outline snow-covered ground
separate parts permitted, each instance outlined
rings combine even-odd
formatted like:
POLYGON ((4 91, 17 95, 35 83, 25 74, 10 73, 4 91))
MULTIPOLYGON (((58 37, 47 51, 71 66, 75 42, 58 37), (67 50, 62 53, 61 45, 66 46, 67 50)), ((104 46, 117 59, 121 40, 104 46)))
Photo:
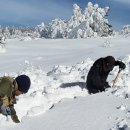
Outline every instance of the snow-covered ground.
MULTIPOLYGON (((45 39, 41 39, 31 40, 31 39, 19 41, 18 39, 7 40, 6 43, 7 43, 6 47, 0 47, 0 76, 6 75, 15 76, 19 74, 26 74, 30 76, 32 84, 31 83, 31 88, 28 93, 19 97, 16 105, 15 106, 18 116, 22 123, 18 124, 13 123, 9 116, 8 122, 4 115, 0 115, 0 130, 17 130, 15 129, 23 130, 92 130, 130 130, 130 71, 130 38, 116 37, 110 37, 108 38, 99 38, 77 39, 55 39, 51 40, 45 39), (89 95, 85 87, 86 77, 89 70, 94 61, 98 58, 107 56, 109 55, 113 55, 116 59, 121 60, 126 63, 126 70, 122 71, 118 80, 114 88, 110 88, 105 92, 100 93, 92 95, 89 95)), ((113 71, 110 74, 108 78, 109 83, 112 85, 112 81, 115 77, 118 71, 118 67, 115 67, 113 71)))

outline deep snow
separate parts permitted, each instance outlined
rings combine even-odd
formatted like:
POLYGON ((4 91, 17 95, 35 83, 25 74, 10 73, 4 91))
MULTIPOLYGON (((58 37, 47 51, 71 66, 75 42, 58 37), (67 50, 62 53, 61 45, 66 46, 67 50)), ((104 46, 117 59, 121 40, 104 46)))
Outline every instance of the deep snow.
MULTIPOLYGON (((120 130, 121 128, 124 130, 130 130, 130 102, 129 104, 130 96, 130 56, 129 49, 130 51, 130 46, 129 42, 130 38, 117 37, 111 38, 99 38, 77 39, 58 39, 53 40, 41 39, 31 40, 31 39, 20 41, 17 39, 7 40, 6 48, 0 48, 0 69, 0 75, 10 75, 15 77, 19 74, 23 73, 29 75, 31 79, 32 83, 31 88, 28 93, 19 97, 16 105, 15 106, 18 115, 22 123, 18 124, 13 123, 9 116, 8 122, 3 115, 0 115, 0 129, 5 130, 13 130, 17 129, 22 130, 33 130, 37 129, 42 130, 106 130, 120 130), (113 55, 116 59, 121 60, 126 63, 126 70, 122 71, 118 80, 116 84, 115 88, 110 88, 105 92, 93 95, 89 95, 85 86, 86 77, 89 70, 94 61, 98 58, 103 57, 109 55, 113 55)), ((118 67, 115 67, 113 71, 110 74, 108 78, 109 83, 112 85, 112 81, 115 77, 118 71, 118 67)))

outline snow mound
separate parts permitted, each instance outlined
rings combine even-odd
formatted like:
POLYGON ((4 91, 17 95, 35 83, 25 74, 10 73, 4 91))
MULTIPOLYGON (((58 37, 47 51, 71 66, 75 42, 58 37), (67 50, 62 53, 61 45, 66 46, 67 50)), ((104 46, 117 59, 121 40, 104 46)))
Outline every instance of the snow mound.
POLYGON ((24 37, 19 40, 21 41, 31 41, 33 39, 29 36, 25 37, 24 37))
MULTIPOLYGON (((27 116, 33 116, 44 113, 45 112, 54 106, 54 104, 60 102, 62 99, 67 98, 74 98, 77 96, 84 96, 88 95, 88 94, 87 90, 79 85, 80 84, 82 85, 86 83, 84 82, 81 83, 80 79, 81 80, 76 73, 76 69, 75 72, 73 69, 73 71, 77 76, 77 82, 73 83, 74 81, 75 76, 73 76, 71 72, 71 74, 69 74, 68 67, 61 67, 61 72, 55 72, 55 69, 54 69, 50 72, 47 75, 40 67, 36 68, 33 66, 28 65, 28 66, 25 71, 24 71, 19 74, 24 74, 29 75, 30 79, 31 77, 31 83, 32 81, 31 87, 29 91, 26 95, 20 95, 22 96, 18 97, 18 101, 16 107, 18 114, 20 118, 27 116), (69 86, 64 86, 63 88, 63 84, 69 84, 69 86), (67 80, 67 72, 69 77, 67 80), (65 75, 63 75, 63 69, 65 75), (58 79, 56 79, 56 74, 57 76, 58 79)), ((75 67, 70 67, 71 69, 71 70, 75 67)), ((82 66, 86 65, 82 63, 82 66)), ((77 63, 77 69, 79 65, 77 63)))

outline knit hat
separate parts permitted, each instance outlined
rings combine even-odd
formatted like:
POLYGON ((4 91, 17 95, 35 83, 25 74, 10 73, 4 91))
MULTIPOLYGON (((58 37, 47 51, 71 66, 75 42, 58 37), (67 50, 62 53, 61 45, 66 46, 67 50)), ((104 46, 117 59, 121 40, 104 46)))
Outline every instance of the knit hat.
POLYGON ((21 76, 16 77, 16 79, 15 79, 18 85, 18 90, 24 93, 27 93, 30 87, 31 83, 30 78, 28 76, 24 75, 19 75, 21 76))

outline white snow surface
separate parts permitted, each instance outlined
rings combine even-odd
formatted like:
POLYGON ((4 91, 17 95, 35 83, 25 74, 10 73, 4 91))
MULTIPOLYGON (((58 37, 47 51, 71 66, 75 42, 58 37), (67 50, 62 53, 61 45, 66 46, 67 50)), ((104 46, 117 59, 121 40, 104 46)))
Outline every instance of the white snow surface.
MULTIPOLYGON (((0 114, 0 129, 3 130, 37 130, 35 129, 42 130, 130 130, 130 42, 130 38, 118 37, 110 37, 108 38, 99 38, 77 39, 55 39, 51 40, 47 39, 40 39, 19 41, 18 39, 6 40, 6 46, 0 48, 0 76, 7 75, 15 77, 20 74, 27 74, 31 79, 31 87, 28 93, 17 97, 17 103, 15 106, 16 111, 21 123, 17 124, 13 123, 10 117, 7 118, 0 114), (89 95, 86 88, 86 80, 87 74, 90 68, 96 59, 102 57, 109 56, 107 55, 112 55, 118 60, 123 61, 126 65, 126 69, 121 72, 118 80, 114 88, 110 88, 104 92, 96 94, 89 95)), ((119 68, 115 67, 107 79, 110 85, 112 85, 112 81, 116 76, 118 72, 119 68)))

